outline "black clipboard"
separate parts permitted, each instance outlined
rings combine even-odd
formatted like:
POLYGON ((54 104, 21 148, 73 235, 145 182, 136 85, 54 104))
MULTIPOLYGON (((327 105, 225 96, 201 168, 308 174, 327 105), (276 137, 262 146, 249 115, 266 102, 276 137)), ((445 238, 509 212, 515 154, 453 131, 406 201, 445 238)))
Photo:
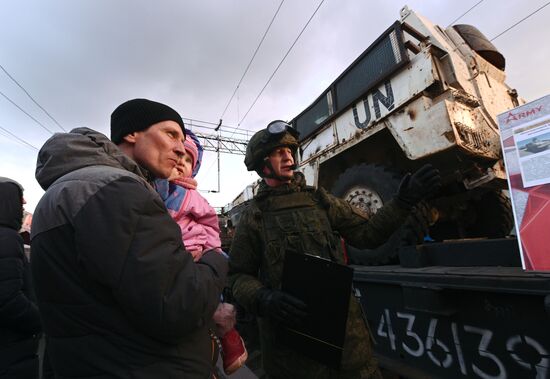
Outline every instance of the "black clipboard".
POLYGON ((308 357, 334 368, 339 368, 342 356, 353 276, 353 268, 325 259, 307 254, 286 253, 283 270, 281 290, 292 295, 305 302, 308 307, 308 315, 302 324, 292 328, 286 327, 281 330, 281 342, 308 357))

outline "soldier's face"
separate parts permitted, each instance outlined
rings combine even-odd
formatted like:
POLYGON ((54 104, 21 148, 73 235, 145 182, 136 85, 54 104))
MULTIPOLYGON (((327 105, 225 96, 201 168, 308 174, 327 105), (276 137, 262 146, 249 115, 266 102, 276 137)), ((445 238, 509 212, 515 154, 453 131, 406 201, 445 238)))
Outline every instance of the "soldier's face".
MULTIPOLYGON (((291 148, 285 147, 280 147, 275 149, 269 154, 268 159, 273 169, 273 172, 277 177, 290 180, 294 177, 294 159, 291 148)), ((264 170, 268 170, 266 167, 264 170)))

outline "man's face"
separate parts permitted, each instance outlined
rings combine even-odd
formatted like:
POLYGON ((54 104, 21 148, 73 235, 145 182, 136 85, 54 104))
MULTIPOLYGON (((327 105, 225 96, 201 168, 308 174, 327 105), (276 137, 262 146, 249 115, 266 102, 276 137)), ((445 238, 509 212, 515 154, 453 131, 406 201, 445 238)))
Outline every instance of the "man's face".
POLYGON ((179 159, 185 152, 183 143, 185 138, 181 128, 179 124, 173 121, 162 121, 142 131, 132 133, 131 137, 133 144, 133 157, 136 162, 148 170, 157 178, 168 178, 177 164, 179 159))
MULTIPOLYGON (((271 166, 276 177, 284 179, 289 180, 293 179, 294 173, 294 160, 293 156, 292 151, 289 147, 280 147, 273 150, 266 159, 271 163, 271 166)), ((264 173, 269 173, 269 169, 264 168, 264 173)))

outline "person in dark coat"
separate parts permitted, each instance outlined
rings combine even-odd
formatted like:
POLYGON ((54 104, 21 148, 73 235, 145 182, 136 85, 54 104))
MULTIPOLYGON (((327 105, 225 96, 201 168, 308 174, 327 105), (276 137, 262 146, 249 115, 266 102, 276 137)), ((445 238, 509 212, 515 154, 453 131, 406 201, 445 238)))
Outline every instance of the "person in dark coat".
POLYGON ((227 260, 217 252, 206 252, 197 263, 184 248, 179 227, 169 215, 163 202, 150 183, 155 178, 168 178, 184 150, 185 128, 180 115, 173 109, 163 104, 145 99, 134 99, 120 105, 111 116, 111 140, 99 132, 86 128, 77 128, 68 133, 55 134, 43 146, 38 155, 36 178, 46 192, 35 209, 31 234, 32 269, 38 303, 48 338, 48 356, 57 378, 212 378, 217 345, 211 338, 214 328, 212 317, 217 307, 226 278, 227 260))
POLYGON ((38 378, 38 372, 39 362, 37 352, 41 326, 40 318, 37 306, 33 302, 29 263, 24 253, 23 240, 19 234, 23 217, 23 188, 16 182, 8 178, 0 177, 0 378, 16 378, 21 379, 38 378))

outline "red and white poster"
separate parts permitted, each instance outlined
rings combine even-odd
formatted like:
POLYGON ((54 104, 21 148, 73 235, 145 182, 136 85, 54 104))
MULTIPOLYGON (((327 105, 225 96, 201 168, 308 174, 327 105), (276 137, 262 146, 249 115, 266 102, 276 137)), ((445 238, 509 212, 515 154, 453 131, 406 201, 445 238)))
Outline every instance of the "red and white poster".
POLYGON ((508 111, 498 116, 504 159, 509 180, 510 194, 513 207, 515 222, 522 259, 523 268, 527 270, 550 270, 550 95, 508 111))

